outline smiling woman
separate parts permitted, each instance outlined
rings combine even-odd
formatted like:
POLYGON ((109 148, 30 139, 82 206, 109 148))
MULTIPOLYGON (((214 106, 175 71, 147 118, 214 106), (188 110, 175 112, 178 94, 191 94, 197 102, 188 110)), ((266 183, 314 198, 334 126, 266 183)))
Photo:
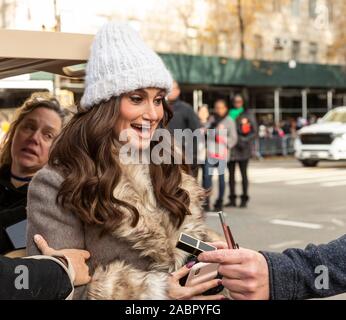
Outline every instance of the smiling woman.
POLYGON ((173 162, 174 152, 170 164, 142 163, 127 164, 121 161, 120 155, 123 145, 129 143, 140 152, 153 150, 159 143, 152 138, 158 127, 165 127, 173 114, 164 99, 172 87, 172 78, 159 56, 148 47, 134 30, 123 24, 109 23, 102 28, 95 38, 86 70, 86 88, 78 112, 63 130, 52 150, 48 165, 37 174, 30 185, 28 200, 28 250, 30 254, 38 253, 33 241, 34 234, 40 233, 56 248, 77 248, 89 250, 91 256, 90 261, 93 278, 88 288, 77 288, 74 298, 106 299, 222 299, 222 295, 205 297, 201 294, 219 285, 218 278, 192 287, 180 287, 179 279, 187 275, 190 270, 186 265, 190 255, 175 247, 181 231, 202 240, 209 241, 219 238, 204 225, 201 207, 205 192, 188 173, 188 167, 173 162), (123 142, 120 138, 124 131, 129 131, 129 139, 123 142))
POLYGON ((5 229, 26 219, 26 205, 28 184, 34 174, 48 162, 48 155, 52 143, 61 130, 64 117, 64 113, 60 107, 58 101, 52 98, 46 93, 35 93, 18 109, 14 120, 2 144, 0 159, 0 253, 5 253, 14 249, 14 246, 5 229))
POLYGON ((145 149, 149 147, 152 138, 155 130, 164 117, 164 102, 166 93, 165 90, 151 88, 146 89, 141 89, 125 94, 121 100, 119 116, 116 121, 115 126, 115 133, 118 140, 121 133, 126 131, 131 144, 137 149, 145 149))

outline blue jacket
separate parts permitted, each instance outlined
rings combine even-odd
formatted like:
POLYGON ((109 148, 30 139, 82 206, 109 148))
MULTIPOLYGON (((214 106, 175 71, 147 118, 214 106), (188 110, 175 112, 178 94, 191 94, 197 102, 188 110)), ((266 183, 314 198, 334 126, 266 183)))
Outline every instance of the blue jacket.
POLYGON ((297 249, 289 249, 281 253, 260 252, 265 256, 269 267, 271 299, 276 300, 294 300, 329 297, 346 292, 346 235, 326 245, 315 246, 310 244, 305 250, 297 249), (328 270, 329 281, 322 281, 321 276, 324 270, 328 270), (328 284, 329 289, 319 289, 320 284, 328 284))

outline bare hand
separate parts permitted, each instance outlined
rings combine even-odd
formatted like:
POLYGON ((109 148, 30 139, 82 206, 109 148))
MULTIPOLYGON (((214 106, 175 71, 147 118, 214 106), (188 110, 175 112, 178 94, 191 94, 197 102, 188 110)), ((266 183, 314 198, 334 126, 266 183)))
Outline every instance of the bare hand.
POLYGON ((190 263, 189 268, 187 265, 172 273, 169 279, 169 289, 168 294, 171 299, 176 300, 222 300, 226 298, 222 295, 217 295, 203 296, 202 294, 210 289, 217 287, 220 283, 221 279, 216 279, 200 284, 190 287, 185 287, 180 285, 179 280, 188 275, 188 274, 192 266, 190 263))
POLYGON ((219 242, 211 244, 219 249, 215 251, 205 252, 199 255, 198 259, 200 262, 219 263, 220 265, 218 272, 223 276, 222 283, 230 292, 231 298, 238 300, 267 300, 270 298, 269 279, 269 272, 267 262, 263 255, 255 251, 244 249, 234 250, 228 248, 226 243, 219 242))
POLYGON ((75 276, 74 285, 79 286, 84 285, 90 282, 91 278, 89 275, 89 268, 85 261, 90 258, 90 254, 88 251, 75 249, 68 249, 56 250, 48 246, 47 242, 43 237, 39 235, 35 235, 34 240, 38 248, 43 255, 52 256, 63 255, 69 259, 75 272, 75 276))

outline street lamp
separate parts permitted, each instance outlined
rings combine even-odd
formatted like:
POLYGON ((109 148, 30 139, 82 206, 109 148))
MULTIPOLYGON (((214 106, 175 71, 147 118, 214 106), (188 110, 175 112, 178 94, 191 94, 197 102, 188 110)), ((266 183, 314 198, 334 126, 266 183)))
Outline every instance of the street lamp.
POLYGON ((297 66, 297 61, 293 59, 289 61, 288 65, 290 69, 295 69, 297 66))

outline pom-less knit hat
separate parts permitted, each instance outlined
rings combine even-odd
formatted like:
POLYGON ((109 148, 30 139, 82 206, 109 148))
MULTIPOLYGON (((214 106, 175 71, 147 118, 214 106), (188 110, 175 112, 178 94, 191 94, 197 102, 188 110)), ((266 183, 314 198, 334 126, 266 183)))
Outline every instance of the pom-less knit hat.
POLYGON ((139 89, 149 88, 149 87, 171 90, 173 80, 171 75, 158 55, 144 43, 138 33, 126 24, 110 22, 103 26, 96 35, 92 45, 90 57, 86 68, 85 89, 84 94, 81 100, 81 106, 88 109, 102 101, 106 101, 113 97, 139 89))

